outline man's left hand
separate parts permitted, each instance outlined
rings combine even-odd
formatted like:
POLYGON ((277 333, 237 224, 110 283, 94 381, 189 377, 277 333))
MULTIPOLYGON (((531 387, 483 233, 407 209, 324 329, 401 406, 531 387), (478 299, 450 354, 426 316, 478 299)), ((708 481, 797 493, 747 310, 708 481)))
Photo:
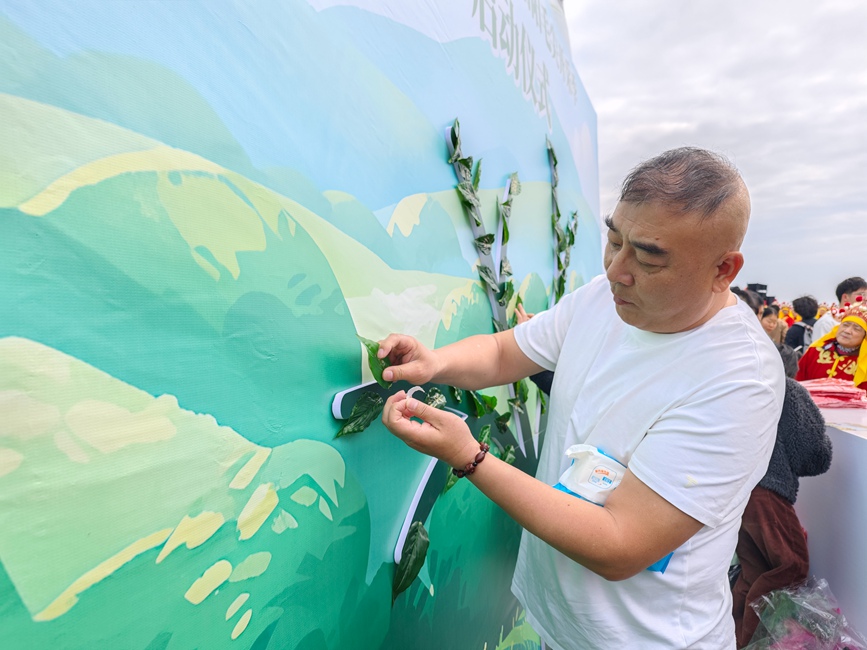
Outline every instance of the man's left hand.
POLYGON ((399 391, 388 399, 384 407, 382 420, 389 431, 413 449, 442 460, 450 466, 460 468, 472 461, 480 447, 465 422, 455 414, 432 407, 414 398, 407 399, 406 391, 399 391))

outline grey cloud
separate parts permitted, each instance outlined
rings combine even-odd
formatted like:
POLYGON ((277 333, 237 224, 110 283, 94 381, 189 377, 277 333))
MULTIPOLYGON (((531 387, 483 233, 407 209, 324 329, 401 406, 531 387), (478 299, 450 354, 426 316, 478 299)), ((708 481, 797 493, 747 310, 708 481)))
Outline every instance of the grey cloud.
POLYGON ((667 148, 689 144, 706 147, 728 155, 741 169, 752 193, 753 219, 744 250, 748 262, 738 282, 764 281, 775 294, 790 298, 805 292, 830 301, 837 281, 852 274, 867 275, 867 154, 867 4, 857 0, 768 2, 740 0, 671 0, 665 3, 649 3, 638 0, 566 0, 565 5, 576 66, 598 113, 601 205, 604 214, 613 209, 620 180, 637 163, 667 148))

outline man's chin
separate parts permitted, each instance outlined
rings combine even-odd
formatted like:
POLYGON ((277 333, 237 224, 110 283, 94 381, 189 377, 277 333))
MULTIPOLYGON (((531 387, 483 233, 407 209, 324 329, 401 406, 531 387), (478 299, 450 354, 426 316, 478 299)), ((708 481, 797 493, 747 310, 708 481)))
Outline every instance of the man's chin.
POLYGON ((639 315, 634 304, 630 303, 624 303, 622 304, 615 304, 615 310, 619 317, 626 323, 636 327, 639 320, 639 315))

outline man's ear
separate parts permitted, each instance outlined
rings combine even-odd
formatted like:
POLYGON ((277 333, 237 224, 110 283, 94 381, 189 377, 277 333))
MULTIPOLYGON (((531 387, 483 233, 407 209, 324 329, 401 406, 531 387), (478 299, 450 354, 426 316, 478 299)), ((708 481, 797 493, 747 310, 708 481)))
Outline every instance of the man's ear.
POLYGON ((727 291, 744 265, 744 259, 743 254, 739 251, 731 251, 724 254, 719 260, 716 265, 716 274, 713 280, 713 293, 721 293, 727 291))

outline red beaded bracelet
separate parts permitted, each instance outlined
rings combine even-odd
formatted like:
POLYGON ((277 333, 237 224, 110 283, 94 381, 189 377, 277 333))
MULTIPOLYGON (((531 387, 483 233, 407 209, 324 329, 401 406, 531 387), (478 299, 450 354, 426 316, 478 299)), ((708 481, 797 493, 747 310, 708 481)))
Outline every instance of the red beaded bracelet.
POLYGON ((478 465, 483 461, 487 453, 490 449, 489 445, 485 443, 480 443, 480 450, 476 455, 471 463, 469 463, 462 469, 453 468, 452 473, 459 478, 463 478, 463 477, 473 473, 478 465))

